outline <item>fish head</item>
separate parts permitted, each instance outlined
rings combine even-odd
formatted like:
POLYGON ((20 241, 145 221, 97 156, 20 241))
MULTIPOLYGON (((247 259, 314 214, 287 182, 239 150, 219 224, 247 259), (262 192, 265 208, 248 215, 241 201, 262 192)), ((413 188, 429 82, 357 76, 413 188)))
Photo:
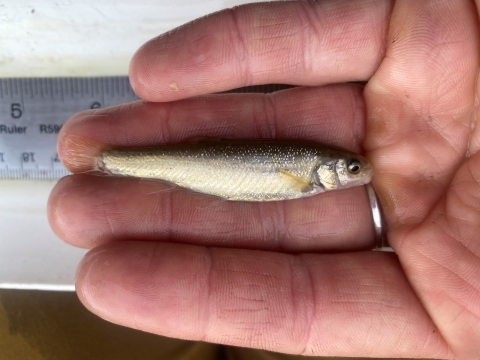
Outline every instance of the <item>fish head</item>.
POLYGON ((361 155, 347 153, 343 153, 336 156, 322 157, 319 162, 313 173, 313 180, 316 185, 328 190, 342 189, 366 184, 370 182, 374 171, 373 164, 361 155))

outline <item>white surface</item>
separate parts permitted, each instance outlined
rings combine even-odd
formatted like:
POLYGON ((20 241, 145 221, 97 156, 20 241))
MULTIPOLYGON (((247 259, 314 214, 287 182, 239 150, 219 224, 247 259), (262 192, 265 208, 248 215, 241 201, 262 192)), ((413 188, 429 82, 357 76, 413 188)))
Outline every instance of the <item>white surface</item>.
POLYGON ((51 181, 25 181, 1 180, 0 187, 0 287, 6 288, 63 289, 67 285, 72 289, 76 267, 85 251, 65 244, 54 235, 49 226, 46 213, 46 206, 49 194, 55 183, 51 181))
POLYGON ((130 58, 139 46, 148 40, 193 19, 221 9, 249 2, 259 2, 259 0, 87 0, 80 1, 64 0, 38 0, 34 1, 16 0, 5 0, 0 2, 0 77, 126 75, 130 58))
MULTIPOLYGON (((65 0, 38 0, 34 1, 14 0, 0 1, 0 77, 81 76, 126 75, 130 58, 139 46, 149 39, 193 19, 224 8, 255 1, 235 0, 94 0, 75 1, 65 0)), ((9 288, 62 290, 73 290, 74 275, 78 262, 85 251, 71 247, 58 240, 49 227, 46 215, 46 206, 49 193, 53 186, 54 182, 12 181, 0 181, 0 287, 9 288)))

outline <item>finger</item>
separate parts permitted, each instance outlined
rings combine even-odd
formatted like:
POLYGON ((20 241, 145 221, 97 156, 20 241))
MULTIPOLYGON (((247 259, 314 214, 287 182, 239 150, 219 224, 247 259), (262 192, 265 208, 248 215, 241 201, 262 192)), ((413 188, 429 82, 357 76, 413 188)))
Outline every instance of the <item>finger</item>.
POLYGON ((478 203, 478 175, 474 170, 479 167, 478 155, 464 163, 469 144, 473 144, 475 123, 475 89, 478 70, 478 21, 472 2, 397 1, 393 12, 390 33, 390 43, 385 60, 366 88, 366 100, 369 108, 366 144, 377 170, 374 182, 380 195, 390 227, 389 242, 395 249, 416 292, 453 352, 450 357, 471 358, 479 354, 478 340, 480 332, 478 319, 480 315, 478 273, 480 269, 478 241, 479 208, 478 203))
POLYGON ((132 60, 130 68, 130 78, 133 88, 140 97, 150 101, 168 101, 255 84, 274 83, 288 83, 302 85, 315 85, 348 81, 367 80, 377 68, 383 56, 384 39, 392 1, 353 2, 344 0, 335 2, 329 1, 314 2, 300 1, 289 1, 247 5, 220 12, 190 23, 152 40, 141 47, 132 60))
POLYGON ((101 148, 112 147, 135 147, 163 145, 169 143, 177 143, 190 137, 203 136, 222 138, 266 138, 297 139, 319 141, 327 145, 339 146, 355 152, 361 152, 360 144, 364 136, 364 116, 365 112, 361 86, 352 85, 333 85, 319 88, 302 88, 280 91, 271 95, 257 94, 237 94, 211 95, 164 104, 148 103, 140 101, 102 109, 85 111, 75 115, 63 126, 58 138, 58 153, 63 164, 72 172, 83 172, 95 169, 95 160, 101 148))
POLYGON ((75 175, 62 179, 53 191, 49 203, 49 216, 52 227, 57 235, 72 245, 85 248, 91 248, 110 241, 134 240, 171 241, 212 246, 273 250, 290 252, 309 251, 330 251, 368 249, 374 247, 373 226, 367 196, 364 187, 354 188, 299 200, 261 203, 219 202, 213 197, 195 194, 181 190, 165 190, 165 185, 156 182, 122 178, 115 179, 82 175, 75 175))
POLYGON ((444 342, 408 284, 394 254, 368 252, 328 255, 290 255, 267 252, 199 247, 186 245, 137 242, 121 242, 100 247, 89 253, 78 268, 76 285, 78 295, 87 308, 108 321, 171 337, 266 349, 272 351, 296 354, 328 356, 383 357, 407 357, 444 358, 448 354, 444 342))
POLYGON ((256 94, 237 94, 211 95, 164 104, 148 103, 140 101, 109 108, 85 111, 75 115, 63 126, 58 139, 58 152, 63 164, 72 172, 85 172, 93 169, 100 149, 107 147, 131 147, 156 146, 168 143, 176 143, 190 137, 201 136, 224 138, 270 138, 299 139, 319 141, 329 145, 339 146, 355 152, 361 151, 360 144, 364 136, 364 104, 362 94, 362 87, 354 85, 335 85, 319 88, 300 88, 281 91, 272 95, 256 94))
MULTIPOLYGON (((182 191, 165 191, 163 183, 123 179, 103 178, 83 176, 66 178, 57 185, 49 200, 49 219, 54 230, 63 239, 77 246, 90 248, 107 241, 135 238, 141 240, 172 240, 190 243, 290 251, 355 249, 370 248, 373 244, 372 223, 368 201, 363 188, 352 189, 289 202, 257 204, 232 203, 228 202, 216 203, 213 197, 198 196, 182 191)), ((77 166, 87 162, 78 159, 93 151, 92 158, 100 145, 85 149, 85 142, 115 146, 145 146, 167 141, 177 142, 186 137, 202 134, 225 137, 261 137, 306 138, 359 151, 359 144, 363 135, 363 111, 360 86, 339 85, 316 89, 293 89, 273 95, 217 96, 187 100, 171 104, 152 104, 136 103, 117 108, 81 114, 65 124, 59 139, 59 155, 71 171, 86 171, 91 168, 77 166), (139 122, 131 122, 133 114, 138 114, 139 122)))

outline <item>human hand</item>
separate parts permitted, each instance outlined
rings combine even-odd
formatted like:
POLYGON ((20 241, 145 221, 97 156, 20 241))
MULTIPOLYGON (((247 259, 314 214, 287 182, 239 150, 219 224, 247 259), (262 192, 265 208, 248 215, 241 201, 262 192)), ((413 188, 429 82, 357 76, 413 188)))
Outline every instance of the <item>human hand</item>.
POLYGON ((62 127, 58 147, 63 163, 73 172, 89 171, 93 157, 101 146, 148 146, 177 142, 192 136, 244 138, 263 137, 311 139, 357 151, 363 146, 376 168, 373 181, 384 210, 389 242, 397 254, 361 251, 373 247, 374 237, 368 200, 362 187, 339 191, 293 201, 269 203, 216 202, 212 198, 182 190, 164 191, 165 185, 158 182, 77 174, 60 180, 49 200, 49 220, 56 233, 69 244, 94 249, 86 255, 77 272, 77 293, 87 308, 109 321, 166 336, 258 348, 287 353, 332 356, 479 358, 480 346, 480 128, 476 127, 479 56, 478 11, 470 1, 385 1, 353 1, 283 2, 249 5, 211 15, 148 42, 134 55, 129 76, 136 93, 146 101, 77 114, 62 127), (286 83, 309 86, 266 95, 254 94, 203 95, 247 85, 267 83, 286 83), (365 89, 345 81, 369 81, 365 89))

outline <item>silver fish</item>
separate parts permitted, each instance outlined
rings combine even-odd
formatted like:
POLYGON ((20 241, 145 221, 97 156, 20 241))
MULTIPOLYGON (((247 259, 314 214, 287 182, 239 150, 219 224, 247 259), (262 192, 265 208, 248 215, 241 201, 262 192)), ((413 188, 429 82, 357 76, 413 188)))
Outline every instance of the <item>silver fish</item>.
POLYGON ((310 196, 330 190, 341 189, 362 185, 370 182, 374 166, 364 157, 344 150, 323 146, 313 142, 260 139, 247 140, 197 139, 179 144, 153 148, 125 148, 104 150, 98 160, 98 166, 101 171, 111 175, 161 180, 201 193, 213 195, 232 201, 273 201, 293 199, 310 196))

